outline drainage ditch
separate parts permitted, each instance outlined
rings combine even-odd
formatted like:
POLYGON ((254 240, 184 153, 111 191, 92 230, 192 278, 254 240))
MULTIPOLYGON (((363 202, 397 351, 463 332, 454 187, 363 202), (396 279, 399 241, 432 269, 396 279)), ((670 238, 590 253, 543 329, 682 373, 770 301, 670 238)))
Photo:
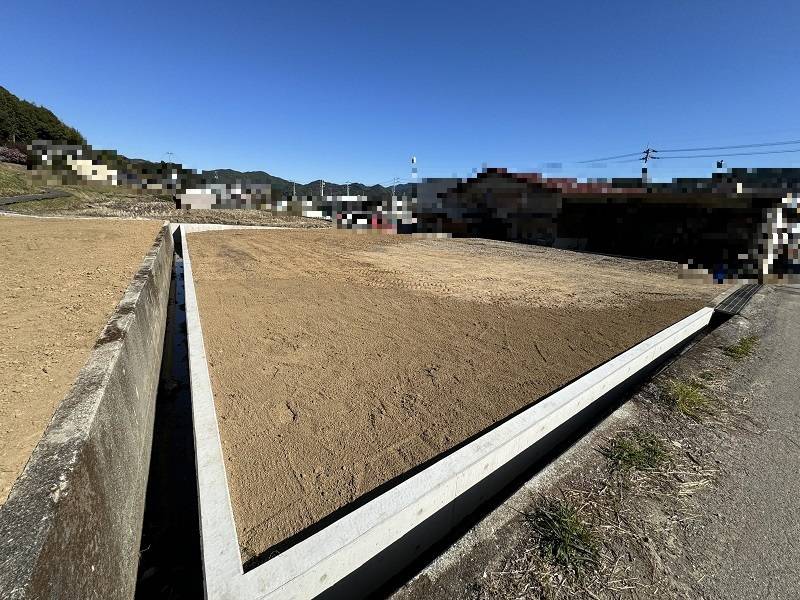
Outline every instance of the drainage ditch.
POLYGON ((203 594, 194 440, 193 436, 183 275, 181 239, 178 231, 173 236, 175 247, 161 372, 157 397, 152 451, 145 507, 136 593, 138 599, 165 598, 171 599, 200 598, 203 594))

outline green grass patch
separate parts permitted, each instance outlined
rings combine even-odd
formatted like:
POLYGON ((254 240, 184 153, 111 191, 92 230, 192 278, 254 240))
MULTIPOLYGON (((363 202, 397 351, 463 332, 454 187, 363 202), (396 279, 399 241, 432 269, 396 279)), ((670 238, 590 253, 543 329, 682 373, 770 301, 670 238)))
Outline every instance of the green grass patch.
POLYGON ((661 441, 651 434, 637 430, 619 434, 605 446, 600 448, 600 452, 611 462, 613 468, 621 470, 653 470, 663 465, 668 457, 668 452, 666 447, 661 441))
POLYGON ((11 166, 13 165, 0 164, 0 197, 7 197, 35 193, 43 190, 42 186, 38 185, 33 182, 31 174, 23 167, 11 166))
POLYGON ((560 500, 545 500, 531 512, 524 515, 536 534, 543 558, 558 564, 577 577, 581 577, 590 569, 595 568, 598 563, 598 543, 595 535, 588 525, 581 520, 575 508, 567 502, 560 500))
POLYGON ((707 394, 702 383, 690 381, 669 380, 662 391, 672 407, 672 408, 685 415, 695 419, 699 419, 705 414, 709 414, 714 412, 712 400, 707 394))
POLYGON ((757 336, 744 336, 735 344, 723 348, 723 352, 728 356, 738 360, 749 356, 753 351, 758 341, 757 336))

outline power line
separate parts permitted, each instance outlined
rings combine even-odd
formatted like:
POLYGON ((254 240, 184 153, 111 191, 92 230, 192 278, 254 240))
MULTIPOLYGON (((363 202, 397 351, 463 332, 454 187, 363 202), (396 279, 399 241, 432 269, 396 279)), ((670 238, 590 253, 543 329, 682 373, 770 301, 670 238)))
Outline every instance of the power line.
POLYGON ((770 154, 776 154, 800 152, 800 148, 796 149, 765 151, 754 152, 734 153, 710 154, 704 155, 667 156, 656 156, 650 158, 659 159, 680 159, 703 158, 714 158, 736 156, 746 156, 770 154))
MULTIPOLYGON (((638 157, 640 158, 628 159, 626 160, 612 161, 612 164, 627 163, 636 162, 640 162, 642 161, 642 157, 638 157)), ((650 159, 658 158, 660 157, 650 156, 650 159)))
POLYGON ((577 165, 578 164, 588 163, 595 162, 599 162, 607 160, 611 160, 615 159, 624 158, 641 155, 644 152, 640 152, 625 154, 594 159, 590 160, 578 161, 577 165))
POLYGON ((691 152, 715 150, 721 150, 745 148, 775 146, 800 144, 800 140, 793 140, 791 141, 784 141, 735 145, 711 147, 690 148, 682 149, 672 149, 658 150, 659 153, 674 152, 691 152))
POLYGON ((655 149, 648 147, 637 153, 624 154, 588 160, 578 161, 574 164, 596 163, 605 161, 624 162, 632 162, 640 160, 646 163, 651 159, 682 158, 711 158, 721 156, 744 156, 762 154, 771 154, 788 153, 800 151, 795 149, 757 152, 708 155, 692 155, 677 157, 657 156, 664 153, 683 152, 699 152, 715 150, 722 150, 792 145, 800 144, 800 140, 781 141, 708 147, 669 149, 655 149), (638 155, 638 159, 617 161, 614 159, 625 159, 638 155))

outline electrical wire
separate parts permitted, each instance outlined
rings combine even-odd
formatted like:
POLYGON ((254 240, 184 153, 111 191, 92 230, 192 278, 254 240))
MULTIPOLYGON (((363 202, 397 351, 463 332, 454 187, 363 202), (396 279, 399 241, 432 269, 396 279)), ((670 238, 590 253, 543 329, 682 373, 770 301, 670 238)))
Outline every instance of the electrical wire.
POLYGON ((707 158, 716 158, 734 156, 746 156, 770 154, 776 154, 800 152, 800 149, 791 149, 789 150, 779 150, 754 152, 734 153, 711 154, 703 155, 668 156, 653 156, 649 158, 653 160, 676 159, 707 158))
POLYGON ((789 141, 771 142, 761 143, 745 144, 724 146, 676 149, 655 150, 657 153, 676 152, 693 152, 715 150, 721 150, 745 148, 790 145, 800 144, 800 140, 793 140, 789 141))
POLYGON ((579 161, 578 160, 577 164, 581 164, 595 162, 600 162, 608 160, 623 158, 634 156, 638 156, 644 153, 642 152, 635 152, 637 153, 632 153, 613 156, 589 160, 579 161))
POLYGON ((649 153, 648 159, 691 158, 713 158, 723 156, 744 156, 764 154, 776 154, 798 152, 798 149, 735 153, 708 155, 659 156, 664 153, 683 152, 699 152, 717 150, 723 150, 793 145, 800 144, 800 140, 781 141, 733 145, 690 148, 666 149, 656 149, 648 148, 649 152, 646 150, 636 153, 624 154, 588 160, 578 161, 574 164, 600 163, 606 161, 612 161, 616 163, 631 162, 644 159, 645 155, 649 153), (626 159, 633 156, 637 156, 640 158, 629 160, 613 160, 617 159, 626 159))

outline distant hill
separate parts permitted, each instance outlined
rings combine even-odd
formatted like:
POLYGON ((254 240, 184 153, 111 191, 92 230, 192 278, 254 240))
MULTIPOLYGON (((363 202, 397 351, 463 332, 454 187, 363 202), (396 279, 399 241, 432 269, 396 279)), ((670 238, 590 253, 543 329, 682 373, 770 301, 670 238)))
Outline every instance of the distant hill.
MULTIPOLYGON (((215 169, 201 172, 201 177, 210 183, 218 183, 231 184, 235 183, 258 184, 270 184, 273 189, 283 194, 292 194, 293 185, 291 181, 275 176, 263 171, 251 171, 243 172, 227 169, 215 169)), ((391 188, 378 185, 369 186, 356 182, 349 185, 349 195, 386 196, 391 195, 391 188)), ((320 195, 321 183, 319 179, 304 184, 296 183, 294 187, 297 195, 301 196, 320 195)), ((325 195, 345 195, 348 189, 347 185, 325 181, 324 189, 325 195)), ((410 184, 401 184, 396 187, 396 193, 401 194, 410 192, 410 184)))
POLYGON ((36 139, 45 139, 60 143, 75 144, 86 144, 84 137, 75 129, 65 124, 48 109, 19 98, 0 85, 0 145, 6 145, 23 146, 36 139))

